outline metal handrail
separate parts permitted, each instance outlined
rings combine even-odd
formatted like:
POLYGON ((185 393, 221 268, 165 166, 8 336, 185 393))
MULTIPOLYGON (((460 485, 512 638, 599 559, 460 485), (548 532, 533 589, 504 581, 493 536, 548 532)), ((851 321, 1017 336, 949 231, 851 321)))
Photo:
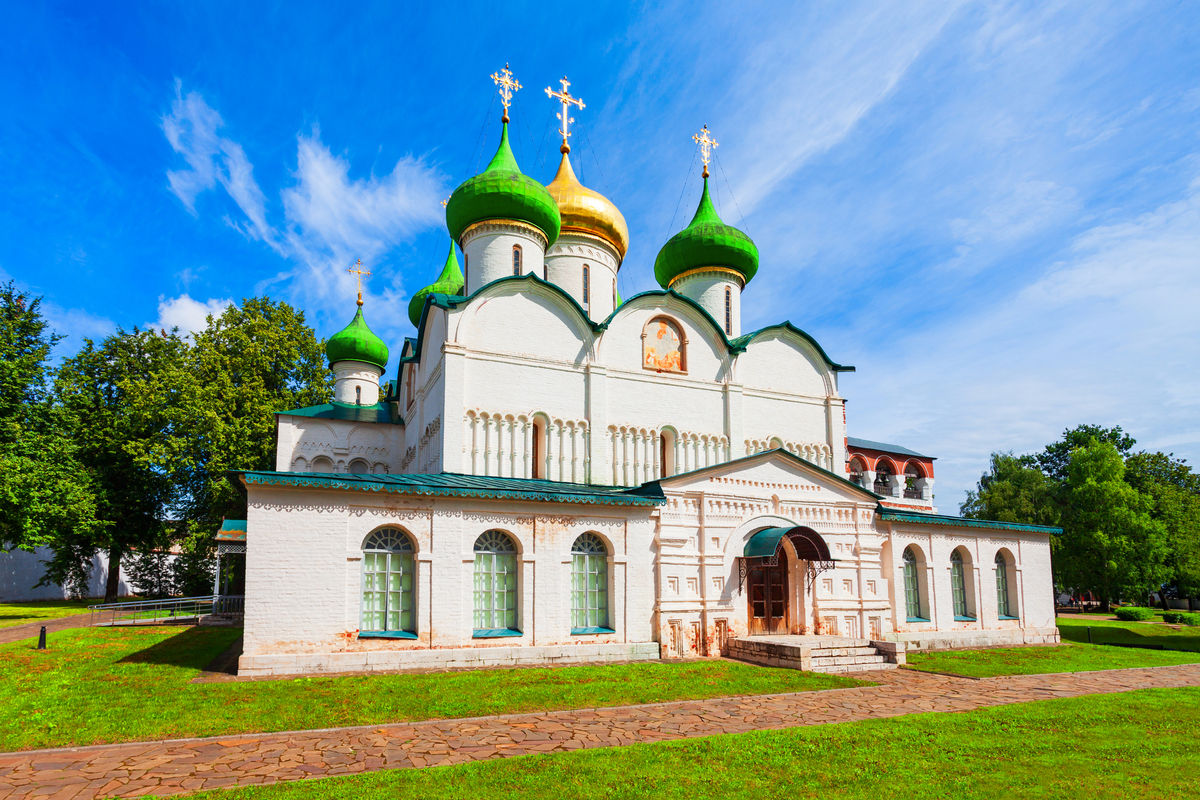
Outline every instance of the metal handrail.
POLYGON ((125 625, 178 623, 211 614, 234 615, 242 613, 244 606, 244 595, 207 595, 194 597, 125 601, 88 606, 91 626, 104 625, 108 626, 125 625))

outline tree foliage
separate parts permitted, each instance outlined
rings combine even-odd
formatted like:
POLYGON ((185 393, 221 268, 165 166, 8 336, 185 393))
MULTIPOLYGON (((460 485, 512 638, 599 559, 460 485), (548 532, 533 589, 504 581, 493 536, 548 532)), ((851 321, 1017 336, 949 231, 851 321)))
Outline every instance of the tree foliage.
MULTIPOLYGON (((66 533, 80 531, 90 536, 99 530, 89 478, 77 462, 77 447, 66 431, 61 411, 52 404, 48 391, 50 350, 58 340, 41 313, 40 300, 17 290, 12 281, 0 288, 0 476, 0 549, 30 549, 53 544, 66 533)), ((76 594, 86 586, 87 573, 75 570, 61 577, 76 594)))
POLYGON ((995 452, 991 457, 990 470, 982 476, 975 490, 969 490, 959 512, 966 517, 1016 523, 1055 525, 1059 523, 1058 509, 1053 500, 1054 486, 1039 469, 1031 465, 1031 459, 995 452))
POLYGON ((72 438, 78 443, 78 460, 89 473, 97 518, 103 525, 89 537, 77 531, 69 548, 59 544, 49 570, 55 578, 74 566, 67 561, 97 549, 108 552, 109 566, 105 597, 110 602, 117 598, 122 557, 133 550, 144 552, 167 546, 167 517, 178 492, 166 471, 137 458, 140 450, 161 438, 168 427, 164 408, 152 402, 150 388, 181 365, 188 349, 179 334, 135 329, 127 332, 120 330, 97 344, 88 339, 79 353, 63 362, 55 384, 57 400, 72 438))

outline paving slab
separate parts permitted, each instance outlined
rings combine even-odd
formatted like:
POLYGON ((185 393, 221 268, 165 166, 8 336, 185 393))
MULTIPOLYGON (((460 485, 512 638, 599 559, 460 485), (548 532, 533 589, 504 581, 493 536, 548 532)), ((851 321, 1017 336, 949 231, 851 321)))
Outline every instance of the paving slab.
POLYGON ((1015 703, 1144 689, 1200 686, 1200 664, 1045 675, 1008 676, 973 680, 907 670, 862 673, 874 686, 774 695, 740 696, 665 703, 448 720, 82 747, 0 754, 0 800, 53 796, 83 799, 173 795, 220 787, 258 785, 316 777, 356 774, 372 770, 435 766, 545 752, 558 752, 758 730, 772 730, 930 712, 954 712, 1015 703))

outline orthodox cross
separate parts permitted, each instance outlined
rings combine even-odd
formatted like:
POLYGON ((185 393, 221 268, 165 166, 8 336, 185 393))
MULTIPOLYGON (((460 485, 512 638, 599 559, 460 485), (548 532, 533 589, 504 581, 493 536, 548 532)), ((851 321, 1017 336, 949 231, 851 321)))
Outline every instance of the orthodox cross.
POLYGON ((571 152, 568 140, 570 135, 569 126, 575 119, 569 116, 571 106, 575 105, 578 109, 582 109, 586 106, 581 99, 571 96, 568 91, 570 83, 565 76, 560 79, 561 92, 553 91, 550 87, 546 87, 545 91, 548 97, 559 100, 563 109, 556 115, 562 124, 559 131, 563 139, 560 149, 564 154, 571 152))
POLYGON ((705 178, 709 177, 708 167, 711 160, 712 150, 718 146, 718 142, 710 136, 710 131, 705 124, 700 133, 693 136, 694 141, 700 145, 703 164, 704 166, 702 175, 705 178))
POLYGON ((504 109, 504 113, 502 119, 505 123, 509 122, 508 112, 513 94, 522 88, 521 84, 513 78, 509 65, 506 63, 505 67, 497 73, 492 73, 490 77, 493 79, 494 83, 500 87, 499 92, 504 109))
POLYGON ((368 276, 372 274, 370 271, 363 270, 361 259, 357 259, 355 265, 346 271, 356 276, 358 292, 357 303, 360 307, 363 305, 362 284, 362 278, 364 275, 368 276))

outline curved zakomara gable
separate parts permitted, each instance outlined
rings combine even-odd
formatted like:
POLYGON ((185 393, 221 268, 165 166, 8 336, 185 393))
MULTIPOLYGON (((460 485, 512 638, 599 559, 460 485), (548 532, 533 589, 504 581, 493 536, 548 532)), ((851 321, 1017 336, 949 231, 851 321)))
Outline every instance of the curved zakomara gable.
MULTIPOLYGON (((430 295, 423 310, 417 336, 406 343, 400 365, 420 360, 427 340, 432 343, 431 336, 440 333, 436 322, 430 330, 430 309, 435 306, 448 309, 469 305, 475 307, 475 314, 461 315, 445 334, 446 339, 463 344, 476 344, 488 300, 497 297, 524 294, 536 301, 531 307, 544 309, 543 330, 537 341, 541 353, 557 336, 545 337, 546 333, 567 333, 560 357, 569 356, 574 363, 581 364, 590 359, 599 363, 607 363, 605 341, 618 337, 604 335, 623 319, 649 307, 658 307, 689 327, 717 358, 730 364, 729 377, 736 380, 736 365, 741 355, 766 342, 787 342, 823 377, 825 395, 836 393, 832 373, 855 369, 832 361, 814 338, 788 322, 773 325, 730 340, 713 317, 693 300, 672 290, 652 290, 631 297, 601 322, 593 322, 575 300, 561 288, 532 274, 503 277, 482 287, 469 297, 430 295), (574 344, 570 353, 564 345, 574 344), (557 326, 545 318, 557 319, 557 326)), ((696 347, 698 339, 689 336, 689 346, 696 347)), ((640 341, 641 332, 639 328, 633 335, 640 341)), ((512 321, 509 313, 504 322, 512 321)))

